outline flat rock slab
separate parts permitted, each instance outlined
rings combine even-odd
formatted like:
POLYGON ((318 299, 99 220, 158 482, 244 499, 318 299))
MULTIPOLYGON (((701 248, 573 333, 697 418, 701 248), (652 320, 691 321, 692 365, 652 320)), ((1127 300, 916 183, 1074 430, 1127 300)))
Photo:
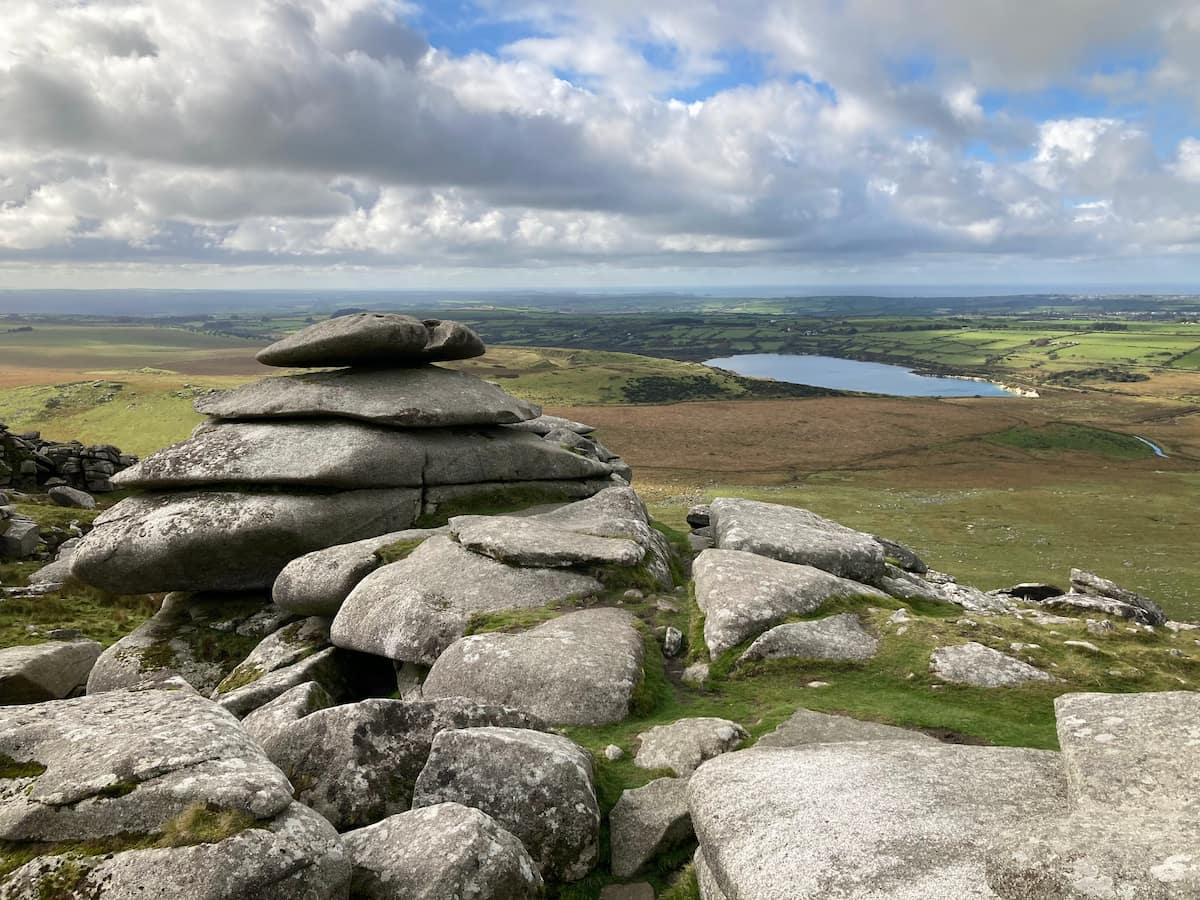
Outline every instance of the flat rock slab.
POLYGON ((1159 605, 1151 599, 1122 587, 1110 580, 1084 570, 1073 568, 1070 572, 1071 591, 1074 592, 1109 598, 1135 607, 1138 611, 1137 620, 1142 623, 1157 626, 1166 623, 1166 616, 1159 605))
POLYGON ((288 563, 272 585, 272 601, 280 607, 302 615, 334 616, 354 587, 371 572, 385 564, 380 551, 397 544, 414 544, 444 532, 444 529, 409 529, 349 543, 337 545, 308 553, 288 563))
POLYGON ((867 585, 831 574, 815 567, 782 562, 749 552, 713 549, 702 552, 693 565, 696 601, 705 616, 704 635, 710 653, 713 657, 779 624, 789 617, 811 613, 828 600, 841 597, 867 597, 886 600, 887 595, 867 585))
POLYGON ((348 418, 405 428, 434 428, 512 424, 538 416, 541 410, 535 405, 512 396, 500 388, 468 374, 433 366, 408 369, 347 369, 269 378, 227 391, 205 395, 194 401, 198 412, 221 419, 242 419, 318 417, 348 418))
POLYGON ((543 896, 543 880, 531 857, 520 841, 484 812, 454 803, 443 803, 392 816, 376 824, 344 834, 342 839, 354 866, 352 889, 354 896, 372 900, 390 900, 399 896, 411 900, 445 900, 449 898, 470 898, 474 900, 534 900, 543 896))
POLYGON ((274 742, 283 735, 288 726, 311 713, 334 706, 335 702, 326 689, 317 682, 309 681, 294 686, 273 699, 254 710, 241 720, 242 727, 270 757, 274 742))
POLYGON ((408 528, 419 513, 420 492, 413 489, 387 489, 315 494, 232 492, 197 492, 129 497, 96 518, 95 529, 83 538, 71 558, 72 575, 89 584, 115 594, 147 593, 177 590, 249 590, 270 587, 287 562, 314 550, 408 528))
POLYGON ((947 682, 980 687, 1007 687, 1035 681, 1049 682, 1056 681, 1055 677, 1033 666, 977 642, 971 642, 964 644, 937 648, 931 655, 930 670, 933 675, 947 682))
POLYGON ((1124 810, 1118 815, 1105 815, 1102 810, 1093 809, 1041 825, 1028 823, 994 838, 986 862, 987 883, 998 897, 1008 900, 1039 900, 1044 897, 1077 900, 1191 900, 1200 896, 1200 828, 1194 814, 1167 816, 1124 810))
POLYGON ((266 484, 340 488, 416 487, 446 484, 607 477, 613 469, 604 463, 568 452, 534 436, 501 428, 403 430, 347 420, 315 419, 297 421, 212 423, 200 425, 189 439, 157 452, 113 477, 113 483, 122 488, 169 489, 224 484, 266 484))
POLYGON ((454 643, 436 660, 421 689, 425 698, 460 697, 524 709, 554 725, 598 725, 619 722, 629 715, 633 694, 643 676, 644 641, 632 614, 615 608, 600 608, 567 614, 519 634, 489 633, 465 637, 454 643))
POLYGON ((872 535, 856 531, 803 509, 736 498, 718 498, 709 505, 718 549, 746 551, 786 562, 812 566, 838 576, 870 582, 884 573, 885 551, 872 535))
POLYGON ((740 658, 740 663, 758 660, 797 658, 835 660, 866 660, 874 657, 878 649, 879 640, 863 627, 857 615, 849 613, 816 620, 778 625, 760 636, 740 658))
POLYGON ((790 748, 815 744, 868 741, 888 741, 907 740, 930 743, 936 743, 935 739, 923 733, 875 722, 854 719, 847 716, 825 714, 805 709, 799 709, 772 732, 759 739, 755 744, 755 748, 790 748))
POLYGON ((266 745, 271 759, 284 771, 296 789, 297 799, 315 809, 340 830, 365 826, 409 809, 415 785, 436 735, 446 730, 491 725, 519 728, 542 727, 542 723, 523 711, 474 703, 458 698, 443 701, 411 701, 374 699, 317 710, 282 728, 266 745))
POLYGON ((0 887, 0 900, 27 900, 34 897, 102 897, 107 900, 169 900, 176 897, 191 900, 234 900, 241 897, 257 900, 320 900, 346 896, 352 874, 349 860, 334 829, 316 813, 294 802, 280 816, 217 842, 167 848, 134 850, 100 855, 41 856, 17 870, 0 887), (56 888, 70 893, 53 893, 56 888))
POLYGON ((1061 810, 1066 797, 1059 756, 1054 752, 1009 748, 984 748, 901 741, 813 745, 799 750, 755 749, 719 756, 700 768, 689 783, 689 804, 696 833, 712 876, 726 897, 762 900, 930 900, 934 898, 992 898, 984 879, 984 843, 995 831, 1061 810))
POLYGON ((522 729, 483 727, 441 732, 436 737, 427 763, 418 780, 413 799, 414 808, 452 801, 484 811, 522 842, 547 880, 574 881, 586 876, 598 859, 601 815, 595 793, 590 755, 565 737, 522 729))
POLYGON ((538 435, 544 436, 561 429, 566 429, 582 435, 590 434, 596 430, 596 427, 557 416, 543 414, 535 418, 509 426, 507 426, 515 430, 529 431, 538 435))
POLYGON ((1060 696, 1055 702, 1058 735, 1064 759, 1072 804, 1096 806, 1112 811, 1130 809, 1140 811, 1195 812, 1200 805, 1200 692, 1171 692, 1128 694, 1077 693, 1060 696))
POLYGON ((292 614, 272 608, 263 594, 255 592, 192 594, 177 592, 168 595, 156 613, 132 631, 104 650, 91 670, 87 682, 87 691, 92 694, 137 686, 150 678, 180 676, 197 691, 207 696, 255 646, 256 642, 295 618, 292 614))
POLYGON ((447 647, 463 635, 472 615, 512 609, 543 607, 601 592, 603 586, 593 578, 564 570, 512 567, 465 549, 447 537, 431 537, 406 558, 373 571, 351 592, 333 622, 332 639, 337 646, 430 666, 447 647))
POLYGON ((272 344, 256 353, 256 359, 262 364, 281 367, 374 366, 403 366, 472 358, 485 354, 485 345, 473 330, 459 322, 433 319, 423 320, 397 313, 363 312, 333 318, 311 325, 272 344))
POLYGON ((190 691, 148 690, 137 692, 120 691, 48 703, 0 709, 0 755, 44 769, 43 773, 0 780, 0 840, 35 841, 72 841, 127 833, 156 834, 172 819, 199 803, 268 820, 282 812, 292 801, 292 786, 230 714, 190 691))
POLYGON ((657 856, 686 844, 693 836, 687 800, 687 781, 679 778, 659 778, 639 788, 624 791, 610 813, 611 869, 618 878, 630 878, 657 856))
POLYGON ((684 718, 668 725, 656 726, 639 735, 640 745, 634 760, 635 765, 647 769, 669 769, 679 776, 688 776, 705 761, 738 748, 748 736, 741 726, 729 720, 713 717, 684 718))
POLYGON ((537 517, 519 518, 480 516, 460 516, 449 520, 450 533, 464 548, 518 566, 566 567, 595 565, 636 566, 645 555, 645 549, 634 541, 622 538, 597 537, 568 531, 540 521, 537 517))
POLYGON ((0 649, 0 705, 27 704, 62 699, 82 690, 86 684, 88 675, 103 649, 98 642, 90 640, 73 641, 50 641, 42 644, 11 647, 0 649))

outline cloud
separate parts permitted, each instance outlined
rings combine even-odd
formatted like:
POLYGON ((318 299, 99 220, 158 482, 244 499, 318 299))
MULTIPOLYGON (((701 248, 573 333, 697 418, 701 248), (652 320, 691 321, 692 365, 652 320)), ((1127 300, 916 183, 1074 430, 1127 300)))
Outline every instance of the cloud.
POLYGON ((392 0, 99 0, 86 4, 18 0, 0 48, 0 259, 191 265, 530 267, 856 267, 916 258, 1070 258, 1177 253, 1194 243, 1200 209, 1200 138, 1181 135, 1163 159, 1152 127, 1121 112, 1036 119, 994 105, 991 95, 1061 84, 1123 96, 1157 90, 1174 97, 1194 89, 1200 22, 1191 3, 1151 0, 1136 9, 1122 0, 1050 0, 1036 5, 942 0, 732 0, 696 5, 629 0, 485 5, 476 13, 519 37, 467 53, 449 53, 423 33, 424 9, 392 0), (1112 48, 1147 54, 1149 62, 1119 78, 1088 68, 1112 48))

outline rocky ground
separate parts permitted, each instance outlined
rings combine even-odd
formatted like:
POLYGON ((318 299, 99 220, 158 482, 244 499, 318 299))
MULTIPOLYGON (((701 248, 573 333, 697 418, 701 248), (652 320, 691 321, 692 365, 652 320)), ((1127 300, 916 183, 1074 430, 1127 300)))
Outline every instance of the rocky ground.
MULTIPOLYGON (((631 486, 629 468, 577 422, 553 419, 489 383, 434 365, 483 352, 478 337, 459 324, 364 313, 320 323, 262 351, 263 363, 326 370, 281 376, 197 401, 212 418, 187 440, 126 468, 112 480, 131 492, 30 580, 49 594, 83 584, 112 595, 166 595, 154 615, 109 646, 77 634, 38 634, 42 642, 0 650, 0 898, 515 898, 532 897, 675 898, 1179 898, 1200 896, 1200 846, 1195 835, 1200 707, 1197 625, 1169 621, 1155 602, 1089 572, 1072 570, 1067 588, 1035 583, 984 593, 933 570, 910 548, 791 507, 726 497, 689 512, 690 536, 658 527, 631 486), (1059 750, 965 744, 963 730, 907 728, 826 712, 847 683, 929 709, 1046 710, 1059 750)), ((921 718, 897 704, 877 717, 903 722, 921 718)))

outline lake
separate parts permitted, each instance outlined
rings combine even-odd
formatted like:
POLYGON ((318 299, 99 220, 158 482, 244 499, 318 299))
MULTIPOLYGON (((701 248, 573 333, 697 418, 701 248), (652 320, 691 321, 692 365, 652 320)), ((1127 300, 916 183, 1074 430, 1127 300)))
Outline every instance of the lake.
POLYGON ((708 360, 706 365, 753 377, 768 378, 783 382, 837 389, 900 396, 953 397, 1009 397, 1014 395, 992 383, 917 374, 902 366, 813 355, 746 354, 708 360))

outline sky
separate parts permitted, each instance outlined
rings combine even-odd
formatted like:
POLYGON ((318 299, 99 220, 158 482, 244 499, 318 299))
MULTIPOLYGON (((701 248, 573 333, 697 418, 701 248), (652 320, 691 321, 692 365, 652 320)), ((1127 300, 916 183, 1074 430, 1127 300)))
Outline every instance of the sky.
POLYGON ((0 288, 563 288, 923 285, 1200 287, 1200 0, 323 0, 4 0, 0 33, 0 288))

